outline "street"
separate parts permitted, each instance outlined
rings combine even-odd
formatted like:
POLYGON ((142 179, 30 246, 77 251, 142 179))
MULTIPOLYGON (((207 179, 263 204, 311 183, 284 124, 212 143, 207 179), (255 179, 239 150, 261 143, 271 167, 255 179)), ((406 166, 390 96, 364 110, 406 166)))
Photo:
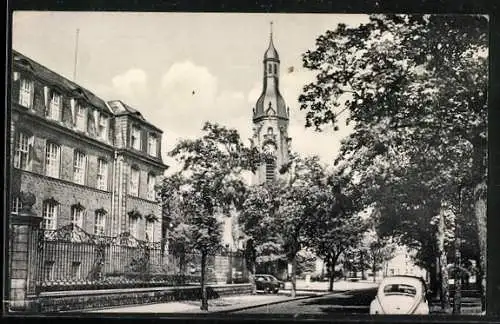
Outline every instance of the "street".
POLYGON ((293 314, 300 315, 304 314, 313 315, 344 314, 368 314, 370 302, 375 298, 377 288, 367 288, 365 289, 354 290, 343 292, 337 292, 319 297, 292 301, 289 302, 262 306, 231 312, 233 314, 293 314))

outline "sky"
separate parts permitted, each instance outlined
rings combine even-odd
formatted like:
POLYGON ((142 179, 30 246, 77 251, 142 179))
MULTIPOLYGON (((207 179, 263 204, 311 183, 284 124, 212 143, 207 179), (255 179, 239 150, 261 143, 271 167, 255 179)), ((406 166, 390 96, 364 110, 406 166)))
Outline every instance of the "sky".
POLYGON ((290 110, 289 135, 292 139, 292 150, 304 155, 318 155, 324 163, 331 163, 338 152, 341 140, 353 130, 342 122, 346 115, 342 115, 339 131, 327 130, 321 133, 305 128, 305 112, 299 110, 298 98, 304 84, 314 80, 314 74, 302 67, 301 55, 306 51, 315 49, 315 39, 329 30, 334 30, 339 22, 355 26, 368 20, 367 15, 341 14, 260 14, 234 13, 140 13, 108 12, 56 12, 16 11, 13 16, 12 48, 73 81, 77 30, 79 31, 75 82, 107 101, 119 99, 139 110, 148 121, 163 130, 162 158, 175 171, 178 165, 167 154, 180 138, 192 138, 200 134, 204 121, 212 121, 238 130, 246 143, 251 136, 253 107, 262 90, 263 67, 262 60, 269 43, 270 22, 273 21, 273 40, 281 60, 280 90, 290 110), (288 68, 294 66, 294 71, 288 74, 288 68))

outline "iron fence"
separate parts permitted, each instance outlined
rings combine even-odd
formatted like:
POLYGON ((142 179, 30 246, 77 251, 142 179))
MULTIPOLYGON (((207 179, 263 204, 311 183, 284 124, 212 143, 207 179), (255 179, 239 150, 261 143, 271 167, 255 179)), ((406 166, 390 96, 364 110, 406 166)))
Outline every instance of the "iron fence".
MULTIPOLYGON (((72 224, 53 230, 44 230, 40 236, 37 252, 40 260, 38 267, 38 287, 39 291, 44 291, 121 288, 167 286, 198 285, 201 277, 201 257, 198 253, 175 252, 167 251, 165 241, 153 242, 138 240, 127 232, 115 237, 100 236, 91 234, 72 224)), ((207 260, 206 278, 208 283, 229 283, 248 282, 248 277, 242 253, 221 250, 220 252, 209 256, 207 260)))

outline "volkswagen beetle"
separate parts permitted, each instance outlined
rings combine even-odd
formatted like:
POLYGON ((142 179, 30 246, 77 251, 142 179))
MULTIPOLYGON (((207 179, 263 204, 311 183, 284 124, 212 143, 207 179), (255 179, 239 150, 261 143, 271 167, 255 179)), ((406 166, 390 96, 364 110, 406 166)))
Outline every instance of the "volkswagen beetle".
POLYGON ((394 276, 390 277, 387 277, 382 280, 378 288, 377 295, 370 305, 370 314, 389 314, 428 315, 429 313, 429 306, 427 300, 427 291, 425 282, 422 278, 411 276, 394 276))

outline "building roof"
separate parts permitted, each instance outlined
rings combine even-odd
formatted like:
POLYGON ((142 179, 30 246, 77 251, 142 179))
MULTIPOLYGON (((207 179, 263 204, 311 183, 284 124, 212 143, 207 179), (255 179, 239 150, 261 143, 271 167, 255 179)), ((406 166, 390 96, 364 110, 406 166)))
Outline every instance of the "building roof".
POLYGON ((13 65, 29 71, 39 78, 46 82, 47 84, 59 89, 62 92, 70 93, 76 97, 84 98, 87 101, 92 105, 108 113, 112 114, 112 112, 106 104, 105 101, 98 97, 90 91, 73 82, 22 54, 14 50, 12 51, 13 61, 13 65))
POLYGON ((164 132, 159 128, 147 121, 139 111, 120 100, 111 100, 113 101, 108 101, 108 104, 111 109, 116 116, 121 115, 127 115, 132 116, 140 120, 145 124, 149 126, 162 133, 164 132))
POLYGON ((268 60, 273 59, 279 61, 279 56, 277 51, 274 46, 273 42, 272 31, 270 35, 270 40, 268 48, 265 53, 264 56, 264 60, 268 60))

